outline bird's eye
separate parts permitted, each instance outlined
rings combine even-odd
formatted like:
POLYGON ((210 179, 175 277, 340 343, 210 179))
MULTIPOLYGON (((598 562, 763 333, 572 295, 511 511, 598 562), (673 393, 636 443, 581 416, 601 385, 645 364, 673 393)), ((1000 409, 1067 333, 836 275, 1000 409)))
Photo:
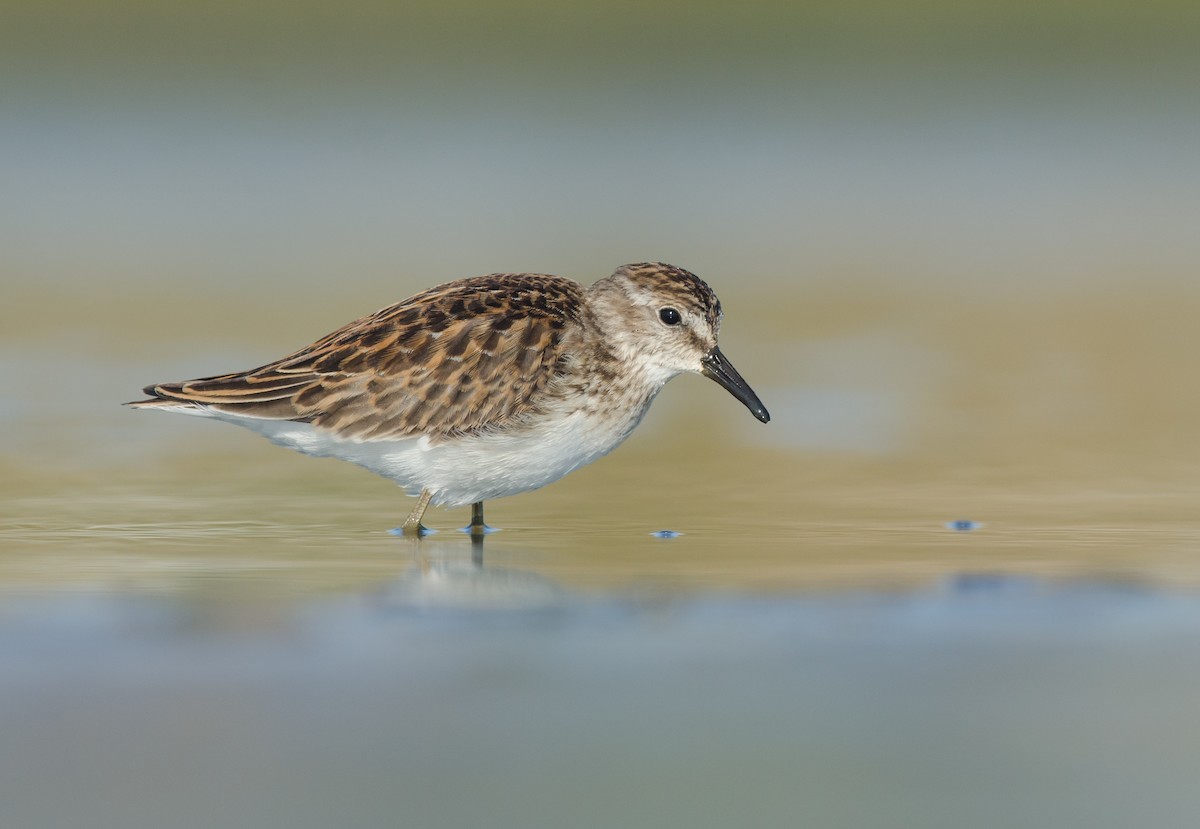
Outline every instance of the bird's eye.
POLYGON ((659 316, 663 323, 670 326, 678 325, 681 321, 681 315, 676 309, 667 307, 660 310, 659 316))

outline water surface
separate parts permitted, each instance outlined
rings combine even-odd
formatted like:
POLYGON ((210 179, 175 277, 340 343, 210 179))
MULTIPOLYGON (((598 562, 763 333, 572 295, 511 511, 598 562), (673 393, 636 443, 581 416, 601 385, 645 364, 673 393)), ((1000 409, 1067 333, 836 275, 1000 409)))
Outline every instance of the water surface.
POLYGON ((0 40, 0 746, 0 825, 19 827, 593 826, 1190 827, 1197 826, 1200 440, 1200 282, 1196 3, 833 4, 467 3, 258 4, 8 3, 0 40), (483 555, 459 532, 466 510, 429 512, 438 534, 418 543, 388 535, 410 508, 393 485, 358 469, 290 454, 234 427, 120 408, 144 385, 259 366, 357 317, 442 281, 494 271, 553 271, 587 282, 644 259, 674 261, 710 281, 726 308, 722 347, 773 413, 767 427, 703 378, 672 381, 632 439, 611 456, 541 491, 490 503, 483 555))

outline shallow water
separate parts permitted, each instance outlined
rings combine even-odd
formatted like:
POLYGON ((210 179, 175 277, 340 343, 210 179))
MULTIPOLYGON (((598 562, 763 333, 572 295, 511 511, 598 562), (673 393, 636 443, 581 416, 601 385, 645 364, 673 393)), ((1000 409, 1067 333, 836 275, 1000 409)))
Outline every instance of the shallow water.
MULTIPOLYGON (((897 335, 791 341, 770 330, 726 345, 778 416, 764 428, 713 384, 695 378, 672 382, 637 435, 611 456, 541 491, 488 504, 487 520, 501 529, 478 546, 460 532, 467 510, 431 510, 434 535, 420 541, 390 535, 409 505, 392 485, 345 464, 301 457, 226 425, 120 409, 140 383, 175 375, 173 360, 116 346, 62 358, 10 337, 25 355, 7 364, 8 383, 38 390, 7 410, 0 531, 0 798, 11 826, 563 826, 757 825, 1191 827, 1200 813, 1193 775, 1199 758, 1200 630, 1198 480, 1191 470, 1193 386, 1147 389, 1142 373, 1076 345, 1071 390, 1037 381, 1055 355, 1037 315, 1026 315, 1024 344, 989 345, 989 315, 1019 314, 1019 306, 993 307, 974 334, 925 326, 922 349, 896 351, 897 335), (1121 416, 1122 397, 1140 393, 1141 419, 1121 416), (88 393, 75 399, 50 379, 66 374, 88 393), (976 355, 971 373, 949 367, 964 350, 976 355)), ((214 346, 180 358, 217 369, 247 361, 214 346)), ((1137 364, 1185 359, 1147 335, 1137 364)))
POLYGON ((44 601, 8 601, 0 621, 0 728, 6 736, 0 771, 7 820, 16 826, 95 826, 669 825, 726 826, 733 822, 900 826, 1190 826, 1200 809, 1193 777, 1200 726, 1195 704, 1200 605, 1196 597, 1093 585, 1051 589, 1023 579, 959 579, 910 593, 835 592, 804 598, 588 598, 565 590, 539 574, 450 560, 410 567, 372 589, 281 608, 217 590, 170 596, 81 594, 44 601))
POLYGON ((11 1, 0 37, 0 679, 0 826, 7 828, 744 826, 1167 828, 1200 824, 1200 660, 1200 325, 1200 171, 1195 3, 1006 3, 501 3, 313 3, 85 4, 11 1), (351 467, 296 456, 229 426, 120 408, 145 384, 247 368, 280 356, 356 317, 443 280, 500 270, 550 271, 588 281, 645 258, 692 268, 716 288, 726 312, 721 346, 773 413, 766 427, 706 379, 672 381, 632 438, 611 456, 541 491, 490 503, 483 551, 458 532, 467 510, 429 512, 437 534, 418 543, 389 535, 410 506, 392 485, 351 467))

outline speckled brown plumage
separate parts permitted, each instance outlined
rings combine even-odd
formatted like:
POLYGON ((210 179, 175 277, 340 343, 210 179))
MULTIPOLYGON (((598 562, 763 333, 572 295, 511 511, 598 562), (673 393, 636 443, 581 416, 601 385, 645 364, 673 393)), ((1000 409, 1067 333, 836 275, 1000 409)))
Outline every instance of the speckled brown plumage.
POLYGON ((151 386, 143 390, 158 399, 185 401, 251 417, 304 421, 354 440, 391 440, 418 435, 451 436, 503 424, 525 413, 553 376, 563 353, 564 328, 579 320, 584 288, 572 280, 542 274, 493 274, 440 285, 353 322, 293 354, 250 371, 151 386))

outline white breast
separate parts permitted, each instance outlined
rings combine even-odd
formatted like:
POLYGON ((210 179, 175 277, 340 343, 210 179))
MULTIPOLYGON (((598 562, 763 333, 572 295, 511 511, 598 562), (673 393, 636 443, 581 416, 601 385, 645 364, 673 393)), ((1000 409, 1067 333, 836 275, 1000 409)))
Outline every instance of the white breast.
POLYGON ((621 411, 579 409, 563 414, 550 414, 521 428, 466 436, 438 442, 423 437, 394 441, 356 441, 339 439, 327 430, 319 430, 306 423, 248 418, 211 412, 214 417, 254 430, 279 444, 313 456, 328 456, 350 461, 394 481, 412 495, 431 489, 435 505, 458 506, 521 493, 544 486, 599 458, 618 446, 640 422, 653 398, 653 394, 642 404, 621 411))

